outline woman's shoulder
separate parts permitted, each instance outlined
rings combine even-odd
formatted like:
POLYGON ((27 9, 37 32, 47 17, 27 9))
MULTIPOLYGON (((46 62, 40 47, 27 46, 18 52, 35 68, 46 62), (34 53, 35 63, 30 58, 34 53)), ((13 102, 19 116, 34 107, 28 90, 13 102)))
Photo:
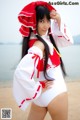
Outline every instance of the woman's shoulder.
POLYGON ((35 46, 39 48, 39 50, 40 48, 43 53, 44 49, 44 44, 40 41, 38 40, 34 42, 33 46, 35 46))
POLYGON ((29 45, 29 47, 37 46, 36 47, 40 49, 41 49, 42 53, 44 50, 44 44, 39 40, 38 39, 34 34, 32 31, 30 38, 29 45))

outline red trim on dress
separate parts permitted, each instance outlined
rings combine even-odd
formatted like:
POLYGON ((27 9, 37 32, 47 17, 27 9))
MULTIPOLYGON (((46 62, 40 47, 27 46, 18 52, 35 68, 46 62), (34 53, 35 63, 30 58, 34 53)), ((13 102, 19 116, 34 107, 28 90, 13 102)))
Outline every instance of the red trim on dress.
POLYGON ((31 76, 31 78, 32 80, 35 70, 36 61, 39 59, 40 62, 40 56, 36 54, 30 53, 28 54, 33 54, 35 56, 32 56, 32 59, 36 59, 34 61, 34 68, 33 72, 31 76))
POLYGON ((43 81, 39 81, 42 86, 42 88, 45 88, 45 82, 43 81))
POLYGON ((60 63, 60 57, 57 53, 55 49, 54 48, 53 55, 50 54, 49 56, 53 65, 55 65, 56 68, 60 63))
POLYGON ((64 36, 59 36, 57 37, 62 38, 64 36))
POLYGON ((33 46, 33 44, 38 40, 35 38, 29 41, 29 48, 33 46))
POLYGON ((64 23, 64 31, 66 38, 67 36, 67 38, 69 42, 70 40, 66 33, 66 25, 64 23))
POLYGON ((39 91, 41 87, 40 85, 39 85, 33 97, 31 98, 27 98, 23 100, 22 101, 20 105, 19 104, 19 108, 23 106, 22 105, 24 104, 24 102, 35 99, 36 98, 39 91))

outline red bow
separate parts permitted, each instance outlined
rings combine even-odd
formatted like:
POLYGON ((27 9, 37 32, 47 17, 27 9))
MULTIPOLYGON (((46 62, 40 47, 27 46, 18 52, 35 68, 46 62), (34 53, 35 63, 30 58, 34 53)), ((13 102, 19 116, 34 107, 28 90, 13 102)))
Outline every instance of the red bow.
POLYGON ((30 29, 28 28, 32 28, 33 31, 36 35, 36 9, 35 11, 36 6, 41 6, 39 5, 47 7, 49 10, 50 11, 54 10, 56 9, 52 7, 49 3, 41 1, 35 1, 37 2, 32 2, 24 7, 19 14, 18 17, 19 22, 22 24, 19 30, 22 35, 27 37, 28 36, 29 36, 30 29))

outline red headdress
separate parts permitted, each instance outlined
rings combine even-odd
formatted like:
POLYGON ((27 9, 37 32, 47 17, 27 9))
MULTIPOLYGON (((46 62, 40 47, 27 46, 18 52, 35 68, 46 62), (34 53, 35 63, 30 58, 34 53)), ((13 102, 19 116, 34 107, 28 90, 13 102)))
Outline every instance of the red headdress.
POLYGON ((51 11, 56 9, 52 7, 49 3, 41 1, 35 1, 37 2, 32 2, 24 7, 21 11, 18 16, 18 19, 21 24, 21 26, 19 30, 22 35, 23 36, 27 36, 25 37, 29 36, 30 29, 28 28, 32 28, 33 32, 36 33, 36 12, 35 8, 38 6, 44 6, 48 8, 50 12, 51 11))

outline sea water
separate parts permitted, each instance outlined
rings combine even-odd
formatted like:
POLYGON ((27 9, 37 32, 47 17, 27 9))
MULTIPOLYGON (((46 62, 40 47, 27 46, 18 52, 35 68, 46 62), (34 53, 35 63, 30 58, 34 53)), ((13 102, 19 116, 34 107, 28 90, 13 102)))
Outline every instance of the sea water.
MULTIPOLYGON (((19 62, 21 58, 21 51, 22 45, 20 44, 1 44, 0 47, 0 83, 5 83, 13 80, 13 77, 15 69, 19 62)), ((63 60, 65 65, 66 71, 69 77, 69 80, 78 79, 80 79, 80 45, 73 45, 68 47, 62 48, 60 48, 60 50, 62 57, 63 60)))

